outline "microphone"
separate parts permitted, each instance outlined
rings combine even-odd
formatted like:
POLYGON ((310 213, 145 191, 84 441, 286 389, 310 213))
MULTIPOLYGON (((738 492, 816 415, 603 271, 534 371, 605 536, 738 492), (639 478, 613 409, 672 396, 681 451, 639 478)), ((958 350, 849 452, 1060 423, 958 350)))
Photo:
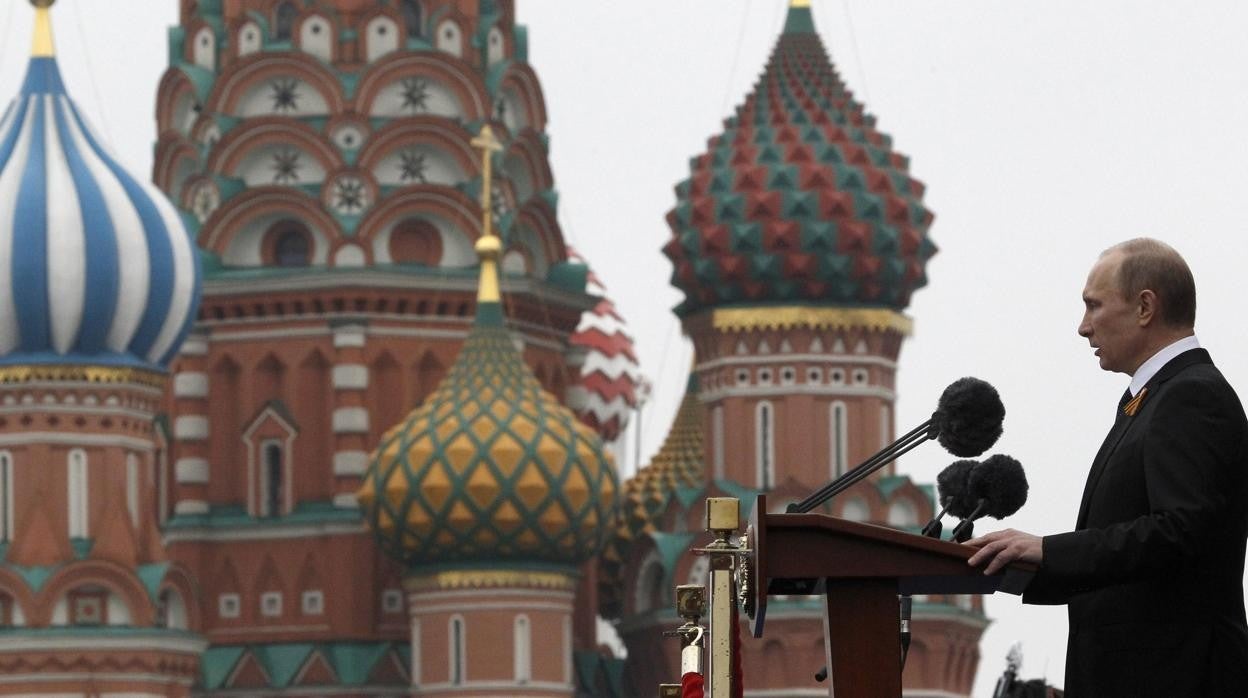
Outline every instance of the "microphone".
POLYGON ((1005 409, 997 391, 985 381, 972 377, 965 377, 950 384, 942 394, 932 421, 938 428, 940 444, 951 454, 964 458, 978 456, 992 446, 1002 434, 1005 409))
POLYGON ((974 508, 966 502, 964 497, 968 484, 968 479, 972 469, 979 464, 972 460, 959 460, 948 466, 937 475, 938 500, 942 507, 941 511, 924 526, 921 535, 939 539, 943 531, 941 520, 948 512, 963 520, 974 508))
POLYGON ((972 377, 964 377, 949 385, 942 394, 932 417, 861 463, 799 502, 791 504, 785 509, 789 513, 808 512, 928 440, 938 439, 945 448, 955 455, 963 458, 977 456, 992 446, 1001 435, 1005 409, 995 388, 983 380, 972 377))
POLYGON ((974 508, 953 531, 952 538, 958 542, 964 542, 970 538, 975 520, 986 515, 999 520, 1016 513, 1027 500, 1028 484, 1020 462, 1008 455, 996 454, 974 467, 968 477, 965 501, 975 501, 974 508))

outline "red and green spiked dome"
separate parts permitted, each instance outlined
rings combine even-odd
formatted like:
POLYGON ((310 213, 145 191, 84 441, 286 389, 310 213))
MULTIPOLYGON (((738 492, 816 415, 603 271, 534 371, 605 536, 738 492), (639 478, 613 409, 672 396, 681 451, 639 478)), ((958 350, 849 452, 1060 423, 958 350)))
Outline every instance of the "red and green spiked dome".
POLYGON ((617 479, 612 461, 597 434, 541 387, 515 347, 504 322, 498 294, 497 259, 502 247, 497 237, 484 235, 476 246, 482 257, 482 280, 475 325, 449 373, 427 400, 381 438, 357 495, 363 514, 384 551, 411 569, 526 563, 571 566, 589 559, 601 550, 616 512, 617 479))
POLYGON ((678 202, 667 218, 673 234, 662 250, 675 266, 671 282, 686 295, 676 310, 682 316, 704 308, 734 304, 804 303, 877 306, 901 310, 908 305, 912 293, 926 283, 925 263, 937 251, 927 234, 933 215, 922 205, 923 185, 908 175, 908 158, 891 150, 891 138, 875 129, 875 121, 840 80, 815 29, 808 2, 795 0, 789 9, 785 28, 753 92, 725 123, 725 132, 709 139, 707 152, 691 160, 691 177, 676 186, 678 202))

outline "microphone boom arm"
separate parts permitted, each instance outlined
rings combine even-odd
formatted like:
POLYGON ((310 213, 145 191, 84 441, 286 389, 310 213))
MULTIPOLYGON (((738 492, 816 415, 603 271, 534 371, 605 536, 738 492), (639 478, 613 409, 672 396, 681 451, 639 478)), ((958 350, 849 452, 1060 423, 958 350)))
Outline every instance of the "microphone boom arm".
POLYGON ((868 459, 800 501, 789 505, 787 513, 806 513, 857 483, 872 473, 895 460, 927 440, 935 438, 938 434, 931 433, 933 420, 929 419, 868 459))

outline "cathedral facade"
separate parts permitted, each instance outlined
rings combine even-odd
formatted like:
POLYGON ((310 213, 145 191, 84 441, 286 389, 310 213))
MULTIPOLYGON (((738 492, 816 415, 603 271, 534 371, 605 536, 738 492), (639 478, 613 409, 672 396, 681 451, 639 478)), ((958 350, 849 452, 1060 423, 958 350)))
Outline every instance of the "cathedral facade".
MULTIPOLYGON (((673 586, 705 579, 704 559, 694 556, 705 496, 769 493, 782 505, 825 483, 892 440, 899 354, 912 321, 903 313, 934 250, 921 185, 837 75, 803 2, 796 0, 761 80, 677 186, 666 254, 685 299, 676 311, 696 351, 687 393, 662 449, 633 478, 621 483, 611 450, 636 402, 637 361, 626 326, 560 228, 541 83, 528 60, 528 37, 510 0, 180 0, 180 23, 169 30, 169 66, 157 89, 154 186, 121 168, 75 108, 56 68, 47 0, 37 0, 37 27, 27 81, 0 123, 0 289, 0 413, 0 693, 77 695, 646 696, 677 675, 673 586), (599 645, 599 617, 613 622, 628 658, 599 645)), ((905 676, 908 695, 969 695, 985 620, 978 599, 930 597, 916 604, 915 638, 905 676)), ((823 636, 817 601, 796 596, 773 604, 765 639, 745 642, 746 695, 818 695, 823 636)), ((933 492, 890 467, 825 508, 832 515, 916 530, 932 514, 933 492)))

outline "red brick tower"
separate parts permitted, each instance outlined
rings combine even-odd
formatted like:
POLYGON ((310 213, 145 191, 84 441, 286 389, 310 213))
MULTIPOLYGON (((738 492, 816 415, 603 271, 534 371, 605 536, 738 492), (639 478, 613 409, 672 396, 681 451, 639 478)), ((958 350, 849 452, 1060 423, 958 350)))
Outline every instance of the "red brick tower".
POLYGON ((206 642, 199 632, 198 587, 186 566, 170 561, 160 537, 154 503, 163 475, 163 441, 157 421, 168 363, 187 333, 199 299, 198 253, 173 208, 162 194, 122 168, 91 129, 63 85, 53 49, 49 0, 36 0, 34 45, 23 88, 0 120, 0 631, 0 693, 27 695, 190 695, 206 642))
MULTIPOLYGON (((676 424, 655 461, 625 485, 624 515, 601 566, 603 614, 614 619, 629 650, 629 674, 638 693, 678 676, 675 653, 660 640, 660 631, 679 623, 670 607, 675 584, 706 582, 706 560, 685 553, 701 532, 702 502, 707 495, 739 496, 747 511, 754 492, 769 491, 777 508, 804 496, 866 458, 893 440, 898 352, 913 323, 903 312, 914 290, 927 283, 923 267, 936 248, 926 235, 933 216, 922 205, 923 186, 908 174, 908 164, 840 80, 816 32, 808 0, 792 0, 783 32, 755 89, 691 165, 691 177, 676 186, 677 205, 667 218, 673 234, 663 251, 674 264, 673 282, 686 296, 676 311, 695 346, 694 376, 676 424)), ((978 639, 987 623, 976 600, 964 597, 917 599, 912 647, 904 679, 906 688, 962 696, 970 692, 978 657, 978 639)), ((786 695, 821 689, 812 676, 824 664, 821 607, 816 597, 792 597, 769 609, 767 636, 744 644, 746 687, 786 695)), ((824 513, 916 530, 932 515, 932 492, 889 467, 825 505, 824 513)))
POLYGON ((169 407, 172 435, 166 537, 172 557, 185 563, 202 585, 202 614, 209 639, 202 691, 269 691, 328 685, 341 694, 373 694, 411 683, 408 615, 398 566, 378 553, 354 501, 372 446, 444 377, 472 328, 478 262, 472 246, 481 234, 482 166, 469 141, 488 122, 504 146, 493 159, 493 212, 504 243, 500 261, 509 330, 540 384, 561 399, 578 374, 569 365, 568 338, 594 299, 584 293, 586 267, 569 263, 556 213, 557 198, 547 158, 546 115, 539 80, 526 61, 527 35, 514 21, 513 3, 452 0, 182 0, 180 25, 170 31, 170 66, 158 89, 155 181, 181 208, 205 254, 204 302, 191 336, 177 360, 169 407))

